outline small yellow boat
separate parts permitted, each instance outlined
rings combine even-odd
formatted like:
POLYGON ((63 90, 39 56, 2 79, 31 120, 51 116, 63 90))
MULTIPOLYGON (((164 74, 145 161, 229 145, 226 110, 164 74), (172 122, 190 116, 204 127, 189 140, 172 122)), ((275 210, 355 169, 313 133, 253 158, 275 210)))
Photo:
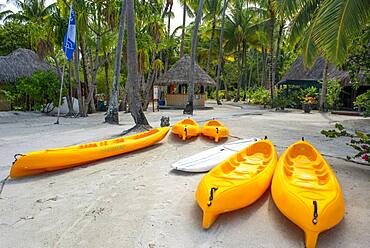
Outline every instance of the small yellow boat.
POLYGON ((267 140, 260 140, 237 153, 233 155, 214 168, 204 176, 199 185, 196 192, 196 199, 203 212, 203 228, 209 228, 220 214, 245 207, 256 201, 269 188, 278 157, 275 148, 271 141, 267 140))
POLYGON ((222 138, 227 138, 229 134, 229 132, 228 128, 224 126, 224 124, 217 120, 209 120, 211 121, 207 121, 202 128, 202 134, 205 136, 212 138, 217 142, 222 138))
POLYGON ((285 216, 304 230, 306 247, 311 248, 315 247, 319 233, 333 227, 339 223, 344 216, 345 209, 345 205, 341 189, 334 173, 328 164, 318 151, 309 143, 303 141, 299 141, 287 148, 287 149, 280 158, 277 165, 272 184, 272 196, 276 205, 285 216))
POLYGON ((197 122, 192 119, 188 118, 189 119, 185 119, 178 122, 172 126, 172 133, 179 136, 183 140, 189 139, 192 137, 198 136, 201 132, 201 128, 199 126, 197 122))
POLYGON ((162 128, 157 128, 144 132, 129 136, 113 139, 67 147, 62 148, 50 149, 28 153, 23 155, 19 155, 13 163, 10 173, 10 177, 14 178, 31 175, 68 168, 77 166, 98 160, 144 148, 154 144, 160 141, 165 137, 169 130, 169 127, 164 127, 162 128))

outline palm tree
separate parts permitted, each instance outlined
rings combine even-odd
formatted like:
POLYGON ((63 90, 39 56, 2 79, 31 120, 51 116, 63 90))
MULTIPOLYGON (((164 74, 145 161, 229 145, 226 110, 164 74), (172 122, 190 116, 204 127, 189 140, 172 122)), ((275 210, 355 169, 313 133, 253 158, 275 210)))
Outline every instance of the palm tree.
POLYGON ((218 0, 206 0, 205 3, 205 13, 204 20, 212 22, 211 23, 211 27, 212 25, 211 31, 211 35, 209 43, 207 63, 206 71, 208 74, 210 65, 211 57, 212 45, 213 45, 217 19, 220 14, 221 10, 221 2, 218 0))
POLYGON ((224 32, 225 16, 226 11, 228 3, 228 0, 224 0, 223 6, 222 19, 221 29, 220 38, 219 56, 218 59, 217 75, 216 84, 216 100, 218 105, 221 105, 221 101, 219 99, 219 88, 221 83, 220 79, 221 69, 221 65, 223 58, 223 52, 222 54, 223 48, 223 36, 224 32))
POLYGON ((202 12, 204 1, 200 0, 199 3, 198 9, 195 21, 194 30, 192 39, 191 50, 191 63, 189 75, 190 75, 190 82, 188 88, 188 102, 185 108, 183 113, 186 114, 193 114, 193 105, 194 85, 195 62, 196 56, 196 52, 197 38, 199 25, 201 20, 202 12))
POLYGON ((148 122, 143 111, 142 104, 139 96, 138 73, 137 50, 136 44, 135 23, 134 4, 134 0, 127 0, 127 67, 128 71, 127 80, 127 87, 129 99, 129 104, 130 112, 136 124, 134 128, 140 128, 149 126, 148 122))
POLYGON ((118 39, 116 48, 116 52, 114 72, 113 79, 112 92, 108 109, 107 114, 104 121, 113 124, 119 124, 119 119, 118 112, 119 106, 118 99, 120 84, 120 74, 121 64, 122 50, 124 38, 124 26, 125 22, 126 4, 126 0, 123 0, 121 10, 120 9, 119 26, 118 39))
POLYGON ((189 2, 194 1, 195 0, 180 0, 181 5, 182 3, 183 9, 183 17, 182 30, 181 37, 180 54, 180 58, 183 57, 184 53, 185 39, 186 19, 186 15, 187 16, 191 18, 194 17, 193 13, 190 7, 189 6, 189 2))

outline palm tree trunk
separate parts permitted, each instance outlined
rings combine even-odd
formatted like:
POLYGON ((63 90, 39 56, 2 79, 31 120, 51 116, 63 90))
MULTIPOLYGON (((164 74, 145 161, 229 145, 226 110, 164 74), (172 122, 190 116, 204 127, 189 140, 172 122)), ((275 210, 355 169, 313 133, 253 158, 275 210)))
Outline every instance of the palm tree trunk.
POLYGON ((280 73, 279 66, 280 58, 279 60, 280 54, 280 47, 282 35, 285 23, 284 24, 284 20, 282 20, 279 26, 278 36, 277 38, 276 53, 275 57, 276 57, 275 61, 276 65, 275 67, 276 71, 276 77, 279 82, 280 79, 280 73))
MULTIPOLYGON (((218 56, 217 78, 216 81, 216 100, 218 105, 221 105, 221 101, 219 99, 219 90, 221 82, 220 73, 221 75, 221 68, 223 53, 223 37, 224 31, 225 17, 225 13, 227 8, 228 2, 228 0, 224 0, 222 18, 222 23, 220 37, 219 58, 218 56)), ((226 89, 227 87, 225 83, 225 90, 227 91, 226 89)))
POLYGON ((68 79, 68 85, 67 100, 68 111, 67 116, 74 116, 73 102, 72 93, 72 69, 71 62, 68 63, 69 68, 68 79))
POLYGON ((190 80, 188 90, 188 102, 185 108, 183 113, 186 114, 193 114, 193 103, 194 89, 194 85, 195 77, 194 79, 195 67, 196 51, 198 30, 201 19, 203 6, 204 2, 203 0, 200 0, 199 3, 197 14, 195 21, 194 30, 192 40, 191 60, 190 73, 189 71, 190 80))
POLYGON ((157 55, 157 51, 159 43, 159 38, 156 42, 156 44, 152 57, 148 74, 148 78, 147 80, 145 93, 144 98, 145 96, 144 103, 144 110, 147 110, 149 104, 152 97, 152 89, 154 80, 154 76, 153 69, 155 60, 157 55))
POLYGON ((320 96, 320 100, 319 107, 320 111, 326 111, 326 101, 328 77, 328 62, 329 61, 325 60, 325 66, 323 72, 323 77, 322 88, 320 96))
POLYGON ((185 34, 186 18, 186 0, 184 1, 183 12, 183 19, 182 28, 181 41, 180 54, 180 58, 183 57, 184 53, 185 34))
POLYGON ((240 44, 238 44, 237 47, 238 58, 237 63, 238 67, 238 71, 237 88, 237 92, 235 100, 234 98, 235 102, 238 102, 240 99, 241 82, 242 81, 241 74, 242 76, 241 59, 241 53, 240 44))
POLYGON ((208 73, 209 71, 211 56, 213 40, 214 38, 216 26, 216 17, 214 17, 212 24, 212 29, 211 36, 209 44, 208 54, 207 63, 206 72, 208 73))
POLYGON ((246 99, 247 84, 246 81, 247 76, 246 67, 246 60, 247 50, 247 46, 245 41, 243 41, 243 45, 242 58, 242 81, 244 84, 244 90, 243 101, 247 100, 246 99))
POLYGON ((104 65, 105 75, 106 91, 106 97, 108 104, 110 101, 110 90, 109 73, 109 56, 104 50, 104 56, 105 60, 104 65))
POLYGON ((105 122, 113 124, 119 124, 118 112, 119 108, 118 99, 120 83, 120 75, 121 61, 122 51, 124 36, 125 14, 126 10, 126 0, 123 0, 123 1, 120 13, 119 22, 119 28, 117 45, 116 50, 115 66, 114 70, 112 90, 111 100, 110 101, 109 106, 106 117, 105 118, 105 122))
POLYGON ((75 76, 76 82, 76 88, 78 100, 79 108, 79 114, 81 117, 85 117, 84 114, 84 99, 82 95, 81 84, 80 80, 79 67, 79 50, 77 45, 74 55, 75 76))
POLYGON ((262 45, 262 64, 261 81, 261 85, 267 89, 268 89, 268 86, 266 82, 266 73, 267 57, 266 50, 262 45))
POLYGON ((276 20, 274 7, 272 5, 272 0, 269 0, 269 4, 270 22, 270 28, 269 32, 270 32, 269 36, 270 42, 269 64, 269 84, 271 95, 271 106, 273 107, 274 92, 275 78, 275 74, 276 64, 274 56, 274 36, 275 24, 276 20))
POLYGON ((135 122, 136 126, 149 126, 148 122, 143 111, 141 102, 140 101, 138 83, 138 73, 137 50, 136 44, 135 23, 134 4, 134 0, 127 0, 127 53, 128 59, 127 63, 128 71, 127 81, 129 100, 129 104, 130 112, 135 122))

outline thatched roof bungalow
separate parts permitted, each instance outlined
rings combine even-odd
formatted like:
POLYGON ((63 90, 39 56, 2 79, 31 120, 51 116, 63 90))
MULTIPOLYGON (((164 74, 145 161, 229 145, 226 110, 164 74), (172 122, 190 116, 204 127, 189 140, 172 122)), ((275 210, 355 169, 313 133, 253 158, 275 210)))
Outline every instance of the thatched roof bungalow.
MULTIPOLYGON (((323 75, 325 64, 325 59, 321 57, 318 57, 314 65, 310 68, 305 68, 304 64, 304 60, 303 56, 299 56, 296 60, 292 65, 287 73, 283 76, 281 81, 279 83, 286 81, 319 81, 323 80, 323 75)), ((344 86, 350 84, 350 78, 349 73, 338 69, 334 64, 328 63, 328 79, 335 79, 341 81, 344 86)))
MULTIPOLYGON (((165 73, 156 81, 155 85, 159 86, 160 90, 160 104, 164 103, 168 106, 183 108, 187 102, 187 87, 190 81, 190 74, 191 58, 189 55, 185 55, 180 59, 165 73)), ((205 93, 205 87, 209 86, 213 87, 217 85, 214 80, 197 64, 195 64, 195 72, 194 76, 195 84, 194 107, 204 107, 205 105, 206 94, 205 93)))
MULTIPOLYGON (((34 73, 38 71, 42 71, 55 70, 55 68, 40 59, 38 55, 34 52, 30 50, 21 48, 16 50, 10 54, 6 56, 0 56, 0 90, 2 85, 13 83, 20 77, 25 76, 30 76, 34 73)), ((0 111, 6 111, 11 109, 10 103, 7 101, 1 91, 0 92, 0 111)))
POLYGON ((0 84, 9 83, 14 83, 19 77, 26 76, 30 76, 34 73, 38 71, 42 71, 55 70, 52 66, 40 59, 36 53, 31 50, 21 48, 16 50, 10 54, 6 56, 0 56, 0 84))
MULTIPOLYGON (((304 65, 304 60, 303 56, 299 56, 296 60, 292 65, 286 74, 283 76, 281 81, 277 83, 277 87, 287 87, 288 92, 290 87, 301 87, 305 88, 310 86, 314 86, 321 89, 321 82, 323 79, 323 75, 325 64, 325 59, 319 56, 311 68, 306 68, 304 65)), ((343 107, 349 109, 353 108, 353 103, 354 99, 357 95, 362 93, 370 87, 365 85, 365 82, 361 82, 361 86, 356 90, 352 89, 352 84, 349 73, 338 68, 334 64, 330 63, 328 65, 328 80, 339 80, 343 88, 341 94, 341 99, 343 107)))

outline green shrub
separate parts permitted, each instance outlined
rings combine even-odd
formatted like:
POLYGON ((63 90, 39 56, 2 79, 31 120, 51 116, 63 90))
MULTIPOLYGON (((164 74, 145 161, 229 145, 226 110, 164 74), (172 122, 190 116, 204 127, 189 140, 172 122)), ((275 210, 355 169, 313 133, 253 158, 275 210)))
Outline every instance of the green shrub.
POLYGON ((290 97, 288 97, 286 92, 284 91, 286 90, 280 89, 282 90, 277 90, 276 95, 276 96, 273 100, 273 105, 278 109, 282 109, 282 110, 292 104, 292 101, 290 97))
POLYGON ((342 87, 339 80, 330 80, 328 81, 327 96, 326 101, 329 108, 332 109, 337 109, 339 106, 340 108, 340 95, 342 88, 342 87))
POLYGON ((362 94, 357 96, 354 102, 354 106, 360 110, 362 110, 364 111, 364 115, 365 117, 370 116, 370 90, 368 90, 368 91, 362 94))
POLYGON ((34 73, 31 77, 22 77, 18 78, 14 85, 10 85, 3 91, 7 100, 11 102, 13 109, 20 110, 44 110, 44 107, 49 103, 53 103, 54 106, 57 106, 59 97, 60 83, 58 76, 52 71, 46 72, 38 72, 34 73))
POLYGON ((270 104, 271 98, 270 93, 271 92, 263 87, 258 87, 258 88, 250 90, 247 91, 247 101, 253 104, 257 104, 266 105, 270 104))

